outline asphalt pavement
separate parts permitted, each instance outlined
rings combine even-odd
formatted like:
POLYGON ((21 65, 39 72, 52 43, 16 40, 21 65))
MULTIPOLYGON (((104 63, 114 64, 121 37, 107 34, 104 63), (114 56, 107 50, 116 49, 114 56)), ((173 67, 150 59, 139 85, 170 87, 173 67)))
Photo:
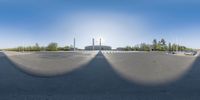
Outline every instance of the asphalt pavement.
POLYGON ((65 99, 74 100, 180 100, 196 100, 200 99, 200 57, 193 58, 191 57, 180 57, 158 53, 140 53, 135 52, 127 53, 99 53, 92 55, 78 54, 78 58, 73 55, 69 55, 69 53, 59 54, 54 53, 49 56, 43 53, 38 53, 23 55, 18 55, 7 57, 4 53, 0 52, 0 100, 67 100, 65 99), (65 63, 60 67, 58 62, 55 67, 61 69, 65 69, 64 65, 66 64, 67 69, 58 75, 54 73, 52 76, 47 77, 41 73, 46 73, 47 69, 43 68, 49 64, 55 63, 58 61, 63 61, 66 59, 65 63), (35 67, 45 69, 38 75, 35 75, 39 73, 35 73, 22 69, 25 67, 35 67), (37 66, 34 66, 34 63, 29 64, 25 61, 34 61, 37 66), (76 58, 79 64, 72 68, 74 62, 76 62, 76 58), (58 59, 58 54, 61 60, 55 60, 56 62, 52 59, 58 59), (70 67, 67 63, 73 63, 70 67), (35 56, 35 59, 41 59, 37 61, 33 59, 35 56), (70 57, 75 57, 71 60, 66 60, 72 58, 70 57), (79 61, 84 60, 84 63, 79 61), (87 57, 87 60, 83 59, 87 57), (80 59, 79 57, 84 57, 80 59))

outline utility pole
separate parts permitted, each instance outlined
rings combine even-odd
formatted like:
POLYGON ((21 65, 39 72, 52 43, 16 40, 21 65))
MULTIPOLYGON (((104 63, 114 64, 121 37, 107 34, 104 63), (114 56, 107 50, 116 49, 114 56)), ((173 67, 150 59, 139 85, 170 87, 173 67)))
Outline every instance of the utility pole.
POLYGON ((75 45, 76 42, 74 37, 74 52, 76 48, 75 45))

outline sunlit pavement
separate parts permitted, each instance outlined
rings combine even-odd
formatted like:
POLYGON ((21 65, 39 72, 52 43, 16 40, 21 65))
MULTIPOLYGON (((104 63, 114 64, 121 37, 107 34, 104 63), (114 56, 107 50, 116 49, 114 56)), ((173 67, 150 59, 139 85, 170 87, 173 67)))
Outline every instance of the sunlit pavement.
POLYGON ((163 53, 134 52, 107 53, 103 52, 90 54, 80 53, 53 53, 47 54, 40 52, 41 53, 21 54, 12 54, 6 57, 4 53, 0 52, 0 99, 5 100, 59 100, 64 100, 68 99, 77 100, 128 100, 132 99, 137 100, 180 100, 196 100, 200 99, 200 57, 183 57, 163 54, 163 53), (38 73, 37 72, 41 67, 42 71, 38 73), (63 62, 59 65, 61 60, 63 62), (29 67, 34 67, 33 69, 29 67))

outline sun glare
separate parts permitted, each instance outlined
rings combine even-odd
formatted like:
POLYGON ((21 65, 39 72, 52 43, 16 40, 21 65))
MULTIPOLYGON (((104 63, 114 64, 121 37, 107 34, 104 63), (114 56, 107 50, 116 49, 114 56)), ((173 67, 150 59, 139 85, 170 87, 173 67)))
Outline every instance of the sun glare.
MULTIPOLYGON (((121 13, 113 13, 101 12, 97 14, 95 12, 89 11, 85 11, 81 12, 78 12, 71 15, 74 15, 70 17, 70 20, 66 23, 70 23, 70 26, 67 27, 70 29, 66 30, 66 28, 63 29, 67 31, 64 33, 76 33, 78 34, 77 37, 80 35, 85 36, 87 37, 80 37, 85 39, 81 42, 83 43, 85 41, 89 41, 84 43, 90 44, 92 38, 96 39, 95 40, 95 44, 99 44, 100 42, 100 37, 101 39, 101 43, 104 45, 110 45, 114 47, 119 46, 130 43, 131 42, 127 41, 130 37, 134 37, 138 39, 140 38, 138 34, 141 33, 145 33, 147 32, 143 32, 146 28, 144 30, 145 25, 141 19, 136 16, 131 17, 125 14, 121 13), (124 39, 124 42, 120 42, 117 40, 121 40, 124 39)), ((136 41, 136 40, 137 39, 133 40, 136 41)))

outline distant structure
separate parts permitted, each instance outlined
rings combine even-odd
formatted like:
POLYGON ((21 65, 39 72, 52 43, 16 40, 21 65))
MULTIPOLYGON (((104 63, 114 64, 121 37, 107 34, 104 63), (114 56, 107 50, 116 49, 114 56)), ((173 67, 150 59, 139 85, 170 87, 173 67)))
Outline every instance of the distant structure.
POLYGON ((93 37, 92 41, 93 49, 91 50, 94 50, 94 45, 95 45, 94 41, 95 41, 93 37))
POLYGON ((76 50, 76 46, 75 45, 76 45, 76 41, 74 37, 74 51, 76 50))
POLYGON ((107 46, 103 45, 99 46, 101 45, 96 45, 92 46, 87 46, 86 45, 85 50, 112 50, 111 46, 107 46))
POLYGON ((102 45, 101 42, 101 38, 100 41, 99 45, 95 45, 94 41, 94 37, 92 40, 92 45, 88 46, 85 47, 85 50, 112 50, 111 46, 102 45))
POLYGON ((125 51, 127 49, 124 47, 119 47, 115 49, 118 51, 125 51))

